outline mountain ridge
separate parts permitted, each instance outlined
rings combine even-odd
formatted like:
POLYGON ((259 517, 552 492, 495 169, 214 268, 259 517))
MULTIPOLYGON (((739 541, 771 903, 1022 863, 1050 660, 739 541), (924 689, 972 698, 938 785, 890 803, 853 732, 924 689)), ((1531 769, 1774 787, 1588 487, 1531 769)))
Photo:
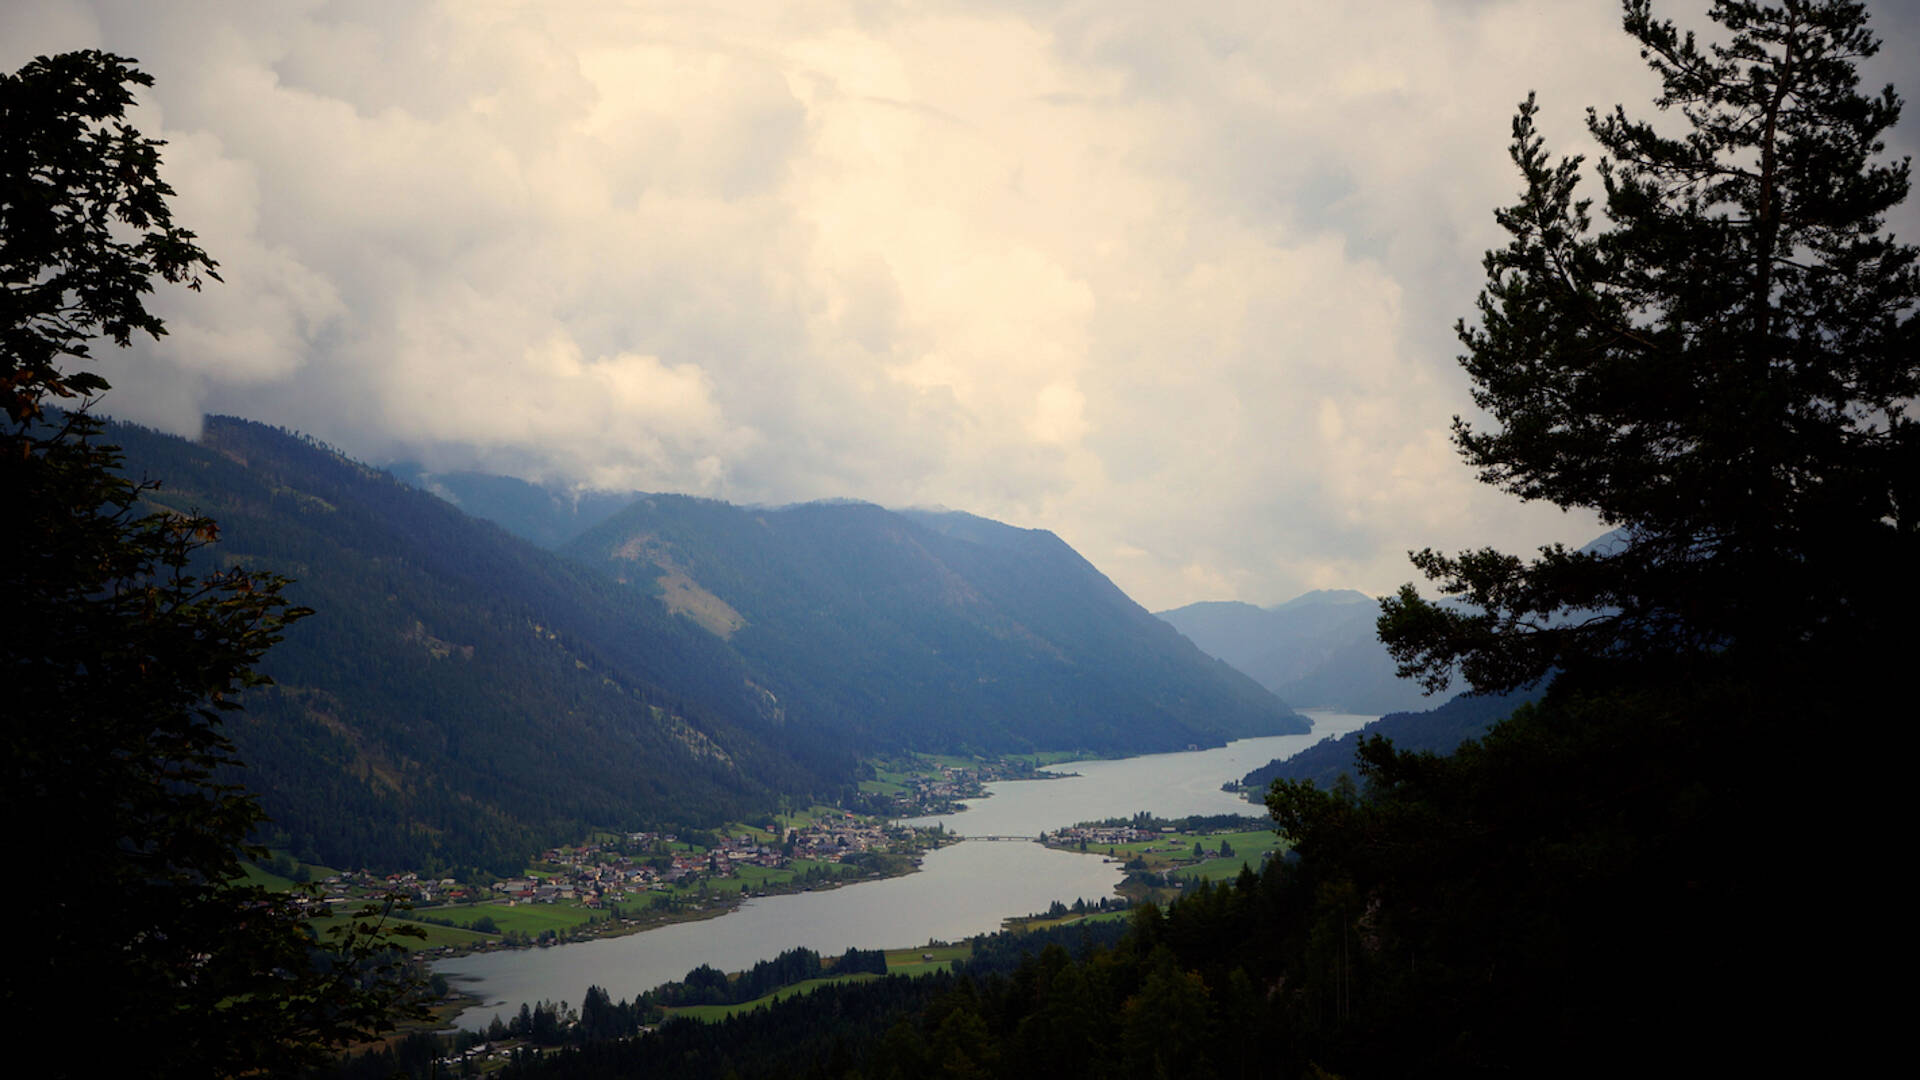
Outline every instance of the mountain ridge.
POLYGON ((1212 668, 1212 661, 1150 616, 1058 536, 959 513, 896 512, 868 503, 815 503, 750 508, 680 496, 646 496, 569 544, 566 552, 590 564, 613 565, 616 578, 639 594, 656 594, 680 576, 740 616, 729 642, 770 679, 803 686, 832 722, 856 734, 876 735, 871 718, 886 718, 904 734, 902 749, 961 745, 992 753, 1033 749, 1045 742, 1124 753, 1297 728, 1293 713, 1236 672, 1212 668), (1107 653, 1129 657, 1123 664, 1102 660, 1107 653))
POLYGON ((831 799, 854 790, 859 756, 886 749, 1151 751, 1305 726, 1265 690, 1203 654, 1132 601, 1055 535, 948 512, 898 514, 864 503, 750 509, 682 496, 648 496, 586 530, 602 544, 551 551, 314 440, 239 418, 210 417, 198 443, 116 423, 106 437, 123 448, 127 475, 160 477, 147 509, 203 512, 220 523, 220 543, 201 553, 201 570, 239 563, 290 575, 287 599, 317 612, 295 624, 260 666, 278 685, 253 690, 230 730, 284 845, 310 863, 468 873, 518 871, 531 851, 602 828, 716 824, 765 811, 783 797, 831 799), (647 526, 616 534, 606 526, 631 512, 647 526))

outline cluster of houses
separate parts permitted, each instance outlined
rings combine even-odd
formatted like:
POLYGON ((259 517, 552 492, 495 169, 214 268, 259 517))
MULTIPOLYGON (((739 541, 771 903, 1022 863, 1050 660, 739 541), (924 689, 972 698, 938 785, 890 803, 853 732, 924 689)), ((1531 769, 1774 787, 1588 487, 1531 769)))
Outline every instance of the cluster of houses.
POLYGON ((488 894, 484 888, 462 884, 451 878, 436 879, 424 878, 412 872, 381 876, 362 871, 354 871, 332 875, 319 880, 325 903, 336 908, 370 899, 396 895, 417 905, 454 904, 486 899, 488 894))
POLYGON ((1046 840, 1050 845, 1063 846, 1111 847, 1123 844, 1156 839, 1176 831, 1172 826, 1155 829, 1141 828, 1129 825, 1077 825, 1061 829, 1047 836, 1046 840))
POLYGON ((881 824, 847 815, 788 830, 784 842, 775 843, 746 834, 716 837, 714 845, 703 850, 680 842, 675 834, 647 832, 629 834, 622 843, 592 843, 547 850, 540 859, 543 865, 556 868, 552 873, 494 881, 489 888, 462 885, 451 879, 429 880, 410 873, 381 878, 363 873, 326 879, 330 902, 348 903, 356 896, 396 892, 421 905, 497 900, 513 903, 576 903, 595 908, 623 901, 627 895, 651 889, 664 890, 693 879, 735 877, 740 867, 788 868, 796 858, 832 863, 873 850, 900 850, 908 836, 890 835, 881 824))
POLYGON ((959 801, 984 797, 986 783, 1000 780, 1045 778, 1053 774, 1040 773, 1024 762, 1002 760, 967 766, 939 765, 922 774, 910 776, 901 781, 906 791, 888 796, 873 796, 869 804, 879 803, 886 813, 900 818, 951 812, 959 801))

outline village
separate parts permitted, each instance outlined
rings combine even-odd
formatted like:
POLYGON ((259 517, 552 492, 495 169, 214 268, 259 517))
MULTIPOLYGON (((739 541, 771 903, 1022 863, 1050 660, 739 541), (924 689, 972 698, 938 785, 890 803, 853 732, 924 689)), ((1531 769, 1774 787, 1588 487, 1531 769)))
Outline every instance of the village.
POLYGON ((1038 770, 1041 758, 984 759, 946 755, 908 754, 869 761, 858 789, 840 805, 792 808, 759 825, 736 823, 720 828, 605 833, 542 852, 521 875, 488 881, 412 872, 386 874, 301 866, 281 854, 260 880, 278 889, 309 882, 338 919, 371 902, 382 906, 383 918, 412 926, 424 936, 417 948, 422 958, 496 949, 547 945, 636 932, 671 922, 716 916, 755 896, 814 890, 913 872, 922 853, 957 839, 940 828, 910 827, 900 821, 956 811, 963 800, 985 798, 990 781, 1058 777, 1038 770))

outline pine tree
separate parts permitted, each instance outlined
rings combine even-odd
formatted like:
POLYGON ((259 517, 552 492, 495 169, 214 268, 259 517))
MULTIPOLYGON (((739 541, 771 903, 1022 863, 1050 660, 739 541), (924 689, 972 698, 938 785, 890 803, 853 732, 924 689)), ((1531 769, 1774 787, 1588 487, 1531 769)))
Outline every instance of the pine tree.
POLYGON ((1623 108, 1588 114, 1603 202, 1582 199, 1583 160, 1548 155, 1531 95, 1513 120, 1512 156, 1524 180, 1520 201, 1496 214, 1510 242, 1487 255, 1477 318, 1458 327, 1481 419, 1455 421, 1455 445, 1485 481, 1519 497, 1595 511, 1618 534, 1586 551, 1550 547, 1528 560, 1490 550, 1413 558, 1457 605, 1424 601, 1410 584, 1384 604, 1379 630, 1405 671, 1438 690, 1458 670, 1481 692, 1551 681, 1543 697, 1445 759, 1363 743, 1364 793, 1278 782, 1268 800, 1329 920, 1326 882, 1351 881, 1373 940, 1340 992, 1357 1005, 1337 1026, 1351 1055, 1324 1059, 1345 1074, 1536 1072, 1613 1075, 1646 1068, 1645 1047, 1660 1047, 1655 1072, 1787 1072, 1846 1052, 1819 1033, 1881 1026, 1870 1005, 1815 991, 1856 981, 1845 953, 1814 940, 1847 907, 1879 892, 1887 784, 1837 733, 1908 712, 1895 681, 1910 661, 1920 539, 1920 436, 1909 414, 1920 389, 1917 250, 1886 233, 1886 214, 1908 194, 1909 163, 1884 161, 1883 135, 1901 112, 1894 90, 1862 94, 1854 65, 1878 49, 1859 2, 1715 0, 1719 42, 1704 44, 1653 17, 1648 0, 1626 0, 1623 24, 1662 83, 1659 122, 1633 120, 1623 108), (1845 802, 1786 798, 1804 786, 1842 782, 1860 796, 1845 802), (1813 859, 1847 876, 1845 888, 1801 865, 1813 859))
POLYGON ((1457 328, 1486 426, 1456 418, 1453 440, 1484 481, 1526 499, 1594 510, 1621 535, 1608 550, 1545 549, 1532 561, 1486 550, 1449 557, 1423 550, 1414 563, 1468 609, 1432 605, 1408 585, 1386 603, 1380 632, 1403 667, 1437 689, 1457 667, 1483 692, 1533 683, 1551 671, 1635 664, 1682 668, 1735 656, 1757 668, 1818 656, 1845 657, 1903 627, 1920 536, 1920 436, 1908 411, 1920 388, 1916 249, 1883 232, 1884 215, 1908 193, 1909 163, 1882 161, 1883 134, 1901 112, 1893 88, 1862 95, 1854 63, 1878 50, 1860 2, 1793 0, 1777 6, 1718 0, 1709 14, 1731 37, 1708 46, 1652 17, 1648 0, 1628 0, 1623 23, 1664 85, 1657 107, 1684 120, 1686 130, 1589 110, 1608 227, 1595 234, 1578 156, 1553 162, 1534 126, 1538 107, 1530 95, 1513 122, 1512 156, 1526 183, 1519 203, 1495 215, 1512 240, 1487 256, 1478 319, 1457 328))

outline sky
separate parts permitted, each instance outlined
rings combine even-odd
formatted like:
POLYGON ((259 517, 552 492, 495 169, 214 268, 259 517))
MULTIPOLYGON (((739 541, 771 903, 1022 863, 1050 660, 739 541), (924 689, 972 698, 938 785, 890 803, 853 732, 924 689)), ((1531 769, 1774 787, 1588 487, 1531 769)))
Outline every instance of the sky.
MULTIPOLYGON (((1408 550, 1582 544, 1606 530, 1591 514, 1520 502, 1479 484, 1448 441, 1452 416, 1474 414, 1453 331, 1482 286, 1481 254, 1504 240, 1491 214, 1519 191, 1506 151, 1514 105, 1535 90, 1550 151, 1589 154, 1587 106, 1649 114, 1658 85, 1604 0, 1258 0, 1248 3, 1005 0, 964 3, 304 0, 300 2, 6 0, 0 7, 0 65, 10 72, 36 54, 99 47, 133 57, 156 78, 133 122, 160 139, 176 216, 219 262, 224 284, 155 294, 169 336, 104 358, 106 413, 191 436, 205 413, 230 413, 306 432, 363 460, 503 473, 568 487, 682 492, 753 504, 854 497, 890 506, 943 506, 1057 533, 1149 609, 1228 598, 1269 605, 1317 587, 1385 593, 1413 577, 1408 550)), ((1920 95, 1920 4, 1869 3, 1885 46, 1864 81, 1920 95)), ((1698 3, 1657 5, 1659 14, 1707 30, 1698 3)), ((1888 141, 1897 156, 1918 143, 1913 116, 1888 141)), ((1911 205, 1892 222, 1904 238, 1920 233, 1911 205)))

